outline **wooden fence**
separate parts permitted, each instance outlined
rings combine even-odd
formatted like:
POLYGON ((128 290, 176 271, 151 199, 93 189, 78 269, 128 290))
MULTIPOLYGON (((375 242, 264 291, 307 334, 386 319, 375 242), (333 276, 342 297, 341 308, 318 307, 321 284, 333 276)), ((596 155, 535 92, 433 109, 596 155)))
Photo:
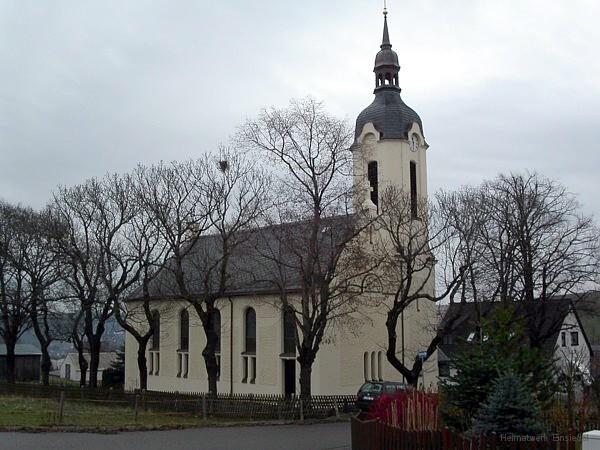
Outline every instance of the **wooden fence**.
POLYGON ((404 431, 375 420, 362 420, 353 416, 351 423, 352 450, 506 450, 573 450, 577 448, 576 444, 580 439, 580 435, 575 434, 569 435, 552 435, 545 438, 515 438, 498 436, 480 437, 468 439, 447 429, 435 431, 404 431))
POLYGON ((228 394, 218 394, 214 396, 203 392, 189 393, 148 391, 128 392, 99 388, 95 389, 74 386, 45 386, 37 384, 13 384, 0 383, 0 395, 14 395, 26 397, 59 399, 63 391, 65 400, 77 400, 107 405, 122 406, 147 410, 195 414, 207 417, 225 417, 268 420, 272 419, 299 420, 329 417, 355 411, 355 396, 313 396, 307 401, 303 401, 298 397, 287 397, 280 395, 228 394))

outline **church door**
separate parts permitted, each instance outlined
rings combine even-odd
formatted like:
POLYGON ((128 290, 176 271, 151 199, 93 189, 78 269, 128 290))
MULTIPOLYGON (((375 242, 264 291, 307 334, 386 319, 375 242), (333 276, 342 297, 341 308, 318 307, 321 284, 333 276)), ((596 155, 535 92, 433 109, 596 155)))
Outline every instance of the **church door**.
POLYGON ((295 395, 296 391, 296 361, 293 359, 283 359, 284 365, 284 392, 286 396, 290 396, 295 395))

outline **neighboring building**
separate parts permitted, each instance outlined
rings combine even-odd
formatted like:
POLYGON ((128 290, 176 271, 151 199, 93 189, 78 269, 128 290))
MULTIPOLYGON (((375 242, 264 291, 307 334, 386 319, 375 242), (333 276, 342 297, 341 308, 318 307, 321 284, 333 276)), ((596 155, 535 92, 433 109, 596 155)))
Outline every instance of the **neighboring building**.
MULTIPOLYGON (((255 261, 262 256, 249 238, 230 259, 231 268, 229 289, 217 303, 219 311, 215 319, 215 330, 219 336, 218 359, 220 363, 219 392, 280 394, 294 394, 299 392, 299 366, 296 360, 293 323, 277 305, 278 297, 272 283, 257 283, 255 279, 264 279, 270 272, 255 261)), ((352 148, 355 179, 361 185, 370 183, 370 192, 355 201, 377 208, 378 194, 388 186, 396 186, 409 193, 413 202, 427 196, 426 144, 420 117, 401 100, 398 78, 399 66, 397 54, 391 49, 386 16, 384 16, 383 42, 375 60, 375 99, 356 119, 355 142, 352 148)), ((208 390, 207 378, 202 352, 205 342, 204 332, 193 309, 178 297, 165 270, 155 282, 161 289, 152 291, 152 309, 156 311, 157 329, 148 350, 148 389, 185 392, 208 390)), ((312 394, 354 394, 365 380, 378 379, 401 381, 401 376, 386 360, 387 333, 383 308, 371 309, 365 301, 363 308, 354 315, 351 329, 329 329, 321 346, 312 370, 312 394)), ((435 304, 426 300, 407 307, 398 328, 398 353, 404 352, 411 359, 428 346, 434 332, 429 326, 436 318, 435 304)), ((136 340, 129 333, 126 338, 126 360, 125 389, 130 390, 139 387, 136 340)), ((428 386, 437 383, 437 362, 435 353, 425 364, 422 383, 428 386)), ((200 240, 188 258, 202 258, 215 249, 209 236, 200 240)), ((286 290, 290 299, 298 298, 299 285, 286 290)), ((434 281, 432 276, 426 286, 433 293, 434 281)), ((135 296, 128 304, 134 311, 136 304, 135 296)), ((269 233, 266 228, 255 233, 269 233)), ((199 267, 192 261, 190 267, 199 267)))
MULTIPOLYGON (((16 367, 16 381, 40 381, 41 363, 41 353, 39 349, 30 344, 16 344, 15 352, 16 354, 16 359, 15 363, 16 367)), ((0 380, 6 380, 7 376, 6 353, 6 346, 3 342, 0 346, 0 380)))
POLYGON ((577 296, 573 296, 573 301, 576 307, 581 322, 592 349, 592 356, 591 371, 592 377, 596 378, 600 376, 600 291, 591 291, 577 296))
MULTIPOLYGON (((593 352, 577 308, 570 298, 541 301, 537 300, 532 302, 515 302, 515 316, 522 318, 526 327, 525 334, 532 332, 541 337, 542 343, 541 347, 554 357, 557 367, 564 367, 568 364, 576 364, 584 376, 590 376, 591 359, 593 352)), ((504 304, 500 302, 468 302, 445 305, 445 313, 441 326, 443 327, 450 323, 451 332, 445 335, 438 349, 438 368, 440 377, 447 377, 454 373, 451 363, 454 356, 468 343, 485 337, 479 336, 481 319, 487 317, 504 304)), ((529 341, 525 341, 522 345, 529 345, 529 341)))
MULTIPOLYGON (((60 378, 67 380, 79 381, 81 373, 79 366, 79 359, 77 351, 67 354, 59 365, 59 374, 60 378)), ((97 377, 98 383, 101 384, 104 370, 109 369, 111 365, 117 358, 116 352, 101 352, 98 366, 97 377)), ((90 357, 89 353, 85 353, 84 356, 89 365, 90 357)), ((89 367, 86 378, 89 379, 89 367)))

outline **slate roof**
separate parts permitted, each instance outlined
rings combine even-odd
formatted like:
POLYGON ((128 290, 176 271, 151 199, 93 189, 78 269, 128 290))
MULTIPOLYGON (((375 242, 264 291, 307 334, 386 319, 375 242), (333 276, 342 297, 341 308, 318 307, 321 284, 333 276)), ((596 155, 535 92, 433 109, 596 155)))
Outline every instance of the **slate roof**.
MULTIPOLYGON (((41 355, 41 352, 38 348, 31 344, 16 344, 15 351, 16 355, 41 355)), ((6 344, 0 344, 0 356, 5 356, 7 353, 6 344)))
POLYGON ((392 86, 385 86, 384 88, 377 91, 373 102, 359 114, 356 121, 355 134, 355 140, 359 136, 362 131, 365 124, 371 122, 380 134, 380 139, 404 139, 408 138, 408 132, 415 121, 418 124, 422 134, 423 131, 421 119, 415 111, 405 104, 400 95, 399 89, 392 86))
MULTIPOLYGON (((305 222, 296 222, 283 225, 259 228, 239 233, 237 237, 239 243, 235 247, 229 258, 228 265, 226 289, 222 296, 229 296, 276 293, 280 291, 279 286, 285 286, 286 292, 293 292, 300 289, 299 255, 291 251, 302 246, 287 246, 285 241, 294 242, 305 239, 310 226, 305 222)), ((208 284, 211 290, 216 291, 218 287, 218 271, 213 268, 218 267, 223 256, 221 236, 217 235, 207 235, 200 238, 185 257, 183 262, 187 285, 193 294, 204 293, 204 277, 208 274, 208 284)), ((178 287, 171 268, 173 261, 168 261, 157 277, 150 283, 149 290, 150 297, 154 299, 171 299, 180 297, 178 287)), ((321 253, 327 257, 327 249, 343 236, 346 221, 342 220, 344 216, 325 219, 320 238, 320 242, 325 250, 321 253)), ((141 298, 141 291, 137 290, 128 298, 132 300, 141 298)))
MULTIPOLYGON (((579 316, 570 299, 557 298, 543 301, 538 300, 531 302, 515 302, 515 314, 524 318, 528 331, 544 337, 542 348, 549 352, 554 351, 562 323, 570 311, 574 312, 579 321, 579 316)), ((486 317, 497 308, 502 306, 501 302, 468 302, 449 304, 440 327, 448 326, 451 330, 451 342, 439 344, 439 348, 446 357, 451 358, 467 340, 470 333, 476 331, 479 317, 486 317)), ((582 325, 583 338, 589 344, 585 330, 582 325)))

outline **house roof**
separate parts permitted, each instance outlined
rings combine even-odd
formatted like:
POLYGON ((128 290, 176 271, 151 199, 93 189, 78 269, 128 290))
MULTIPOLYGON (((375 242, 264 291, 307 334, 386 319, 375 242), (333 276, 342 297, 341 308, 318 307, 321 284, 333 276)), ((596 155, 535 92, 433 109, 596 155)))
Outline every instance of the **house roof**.
MULTIPOLYGON (((228 264, 226 290, 220 295, 227 296, 279 293, 282 285, 288 293, 300 290, 300 273, 298 267, 303 256, 297 252, 305 250, 292 242, 304 242, 311 225, 306 222, 295 222, 281 225, 258 228, 242 232, 236 236, 237 242, 229 257, 228 264)), ((218 292, 218 266, 223 257, 222 237, 218 235, 207 235, 199 238, 183 259, 185 281, 192 294, 199 294, 206 292, 205 285, 214 292, 218 292)), ((170 260, 165 263, 158 276, 152 280, 149 286, 149 294, 151 299, 167 299, 180 298, 178 286, 172 269, 174 261, 170 260)), ((324 251, 320 252, 322 257, 327 258, 334 244, 343 238, 349 216, 339 216, 325 220, 319 240, 324 251)), ((139 288, 130 295, 129 300, 142 299, 142 292, 139 288)))
MULTIPOLYGON (((98 370, 104 370, 110 368, 112 363, 117 359, 117 352, 100 352, 99 357, 99 361, 98 370)), ((67 354, 63 360, 63 363, 68 358, 76 362, 78 361, 78 353, 72 352, 67 354)), ((89 364, 90 358, 90 353, 84 353, 84 357, 89 364)))
MULTIPOLYGON (((15 355, 41 355, 41 351, 38 348, 31 344, 16 344, 15 349, 15 355)), ((7 353, 7 349, 5 343, 0 343, 0 356, 5 356, 7 353)))
MULTIPOLYGON (((591 346, 572 301, 568 298, 554 298, 556 299, 514 302, 516 315, 525 319, 526 333, 542 337, 542 349, 553 353, 563 323, 569 312, 573 312, 581 327, 584 339, 591 350, 591 346)), ((505 304, 500 302, 467 302, 449 304, 440 327, 447 327, 451 330, 449 334, 452 338, 449 343, 442 343, 439 347, 443 354, 449 357, 459 349, 462 343, 466 342, 470 334, 476 330, 481 319, 505 304)))
POLYGON ((593 348, 600 346, 600 291, 591 291, 586 293, 579 295, 575 301, 578 316, 589 340, 593 348))

